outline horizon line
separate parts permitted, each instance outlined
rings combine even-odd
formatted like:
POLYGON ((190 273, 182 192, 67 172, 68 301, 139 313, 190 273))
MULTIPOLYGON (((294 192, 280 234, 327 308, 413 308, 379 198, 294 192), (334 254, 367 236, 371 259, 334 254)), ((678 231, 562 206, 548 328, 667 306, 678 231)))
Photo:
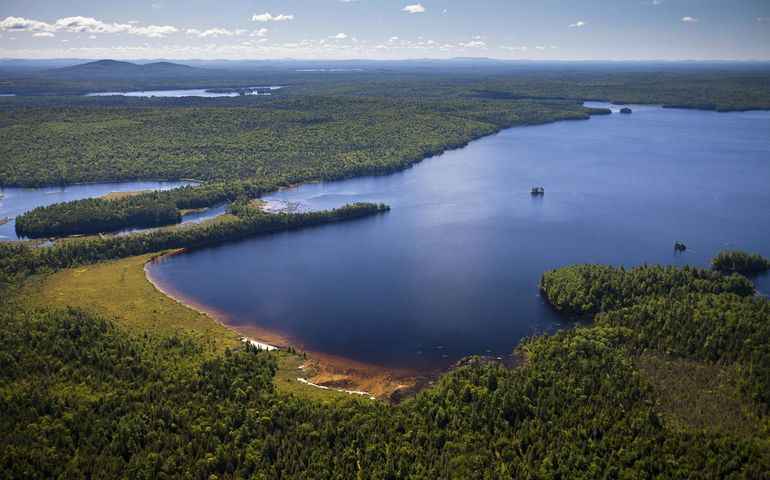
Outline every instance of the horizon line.
POLYGON ((211 58, 189 57, 180 58, 166 57, 126 58, 100 57, 0 57, 0 61, 35 61, 68 60, 100 61, 105 60, 123 61, 127 62, 136 61, 151 61, 156 60, 181 62, 186 61, 268 62, 273 61, 323 62, 351 62, 355 61, 376 62, 393 62, 426 61, 441 62, 462 60, 467 61, 519 62, 536 63, 581 63, 596 62, 619 63, 623 62, 634 63, 706 63, 710 62, 721 63, 770 63, 770 59, 728 59, 724 58, 704 59, 615 59, 611 58, 577 59, 538 59, 460 56, 453 57, 411 57, 387 59, 369 58, 315 58, 293 57, 258 58, 211 58))

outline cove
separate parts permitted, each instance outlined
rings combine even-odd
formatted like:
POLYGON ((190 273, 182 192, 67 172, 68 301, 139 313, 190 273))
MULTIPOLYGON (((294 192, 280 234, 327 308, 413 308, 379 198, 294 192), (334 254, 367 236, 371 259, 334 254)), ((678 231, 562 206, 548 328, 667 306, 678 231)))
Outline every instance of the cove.
MULTIPOLYGON (((0 187, 0 193, 3 197, 0 201, 0 219, 10 218, 10 220, 0 226, 0 241, 23 240, 15 233, 15 217, 37 207, 86 198, 100 197, 113 192, 131 192, 145 190, 164 190, 197 184, 196 182, 182 181, 134 181, 130 182, 105 183, 97 184, 82 184, 52 187, 33 188, 0 187)), ((203 218, 208 218, 214 212, 209 211, 183 217, 183 222, 192 221, 199 221, 203 218)), ((225 207, 218 207, 223 211, 218 213, 223 213, 225 207)))
MULTIPOLYGON (((770 112, 722 113, 632 105, 633 114, 596 116, 588 120, 509 129, 424 161, 397 174, 299 186, 267 196, 272 208, 324 209, 358 201, 385 202, 393 208, 389 213, 361 220, 263 236, 192 250, 147 265, 149 278, 176 297, 222 314, 235 329, 253 326, 282 335, 300 348, 392 368, 428 369, 446 366, 468 354, 507 355, 523 337, 573 325, 545 304, 537 289, 542 272, 565 265, 590 262, 630 266, 645 263, 708 266, 708 259, 722 248, 737 248, 770 256, 770 112), (528 191, 537 184, 544 187, 545 195, 533 198, 528 191), (678 240, 688 245, 686 252, 675 253, 672 246, 678 240)), ((767 276, 756 279, 759 290, 770 290, 767 276)))

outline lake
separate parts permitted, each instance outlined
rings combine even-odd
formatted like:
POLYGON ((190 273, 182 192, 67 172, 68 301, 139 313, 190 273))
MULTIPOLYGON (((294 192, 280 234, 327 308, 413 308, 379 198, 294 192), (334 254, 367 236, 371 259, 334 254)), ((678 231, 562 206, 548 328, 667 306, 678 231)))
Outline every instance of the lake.
MULTIPOLYGON (((142 97, 190 97, 188 96, 215 98, 218 97, 235 97, 240 95, 237 93, 221 93, 207 92, 208 89, 178 89, 176 90, 163 90, 141 91, 119 92, 102 92, 88 93, 87 96, 115 96, 142 97)), ((257 87, 248 87, 255 89, 268 89, 272 91, 282 88, 282 86, 259 86, 257 87)), ((260 96, 271 95, 267 92, 263 93, 253 92, 246 95, 258 95, 260 96)))
MULTIPOLYGON (((166 190, 194 184, 197 182, 179 181, 134 181, 130 182, 70 185, 59 187, 47 187, 32 189, 5 187, 0 187, 0 192, 4 197, 0 202, 0 219, 13 218, 37 207, 56 203, 88 198, 100 197, 113 192, 128 192, 144 190, 166 190)), ((0 241, 21 240, 15 233, 15 221, 11 220, 0 226, 0 241)), ((183 222, 192 221, 200 221, 218 213, 224 213, 224 207, 218 205, 216 209, 183 217, 183 222)))
MULTIPOLYGON (((385 202, 393 207, 389 213, 361 220, 263 236, 188 251, 148 265, 149 277, 175 295, 225 315, 233 326, 255 326, 284 335, 299 347, 387 367, 423 369, 445 366, 468 354, 507 355, 523 337, 572 325, 570 321, 556 314, 538 294, 539 277, 544 271, 570 264, 590 262, 630 266, 646 263, 708 266, 708 259, 721 249, 734 247, 770 256, 770 112, 721 113, 633 105, 633 114, 596 116, 589 120, 509 129, 432 158, 398 174, 304 185, 267 196, 273 208, 324 209, 359 201, 385 202), (528 191, 537 184, 544 187, 545 195, 533 198, 528 191), (680 254, 673 251, 674 241, 683 241, 689 248, 680 254)), ((770 291, 770 279, 766 275, 758 279, 759 290, 770 291)))

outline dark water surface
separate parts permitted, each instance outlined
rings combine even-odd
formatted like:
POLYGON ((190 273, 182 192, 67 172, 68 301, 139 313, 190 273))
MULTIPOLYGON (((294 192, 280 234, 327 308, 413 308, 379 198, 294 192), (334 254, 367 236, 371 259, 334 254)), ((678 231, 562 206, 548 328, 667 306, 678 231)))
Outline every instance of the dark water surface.
MULTIPOLYGON (((425 368, 449 363, 466 354, 508 354, 522 337, 572 324, 554 313, 538 294, 539 277, 545 270, 576 263, 595 262, 629 266, 646 263, 707 266, 707 259, 723 248, 739 248, 770 255, 770 112, 721 113, 636 106, 632 115, 597 116, 589 120, 510 129, 425 161, 399 174, 301 186, 269 196, 273 204, 302 209, 323 209, 358 201, 386 202, 393 207, 389 213, 367 219, 227 243, 171 257, 149 267, 152 278, 183 296, 226 314, 234 325, 255 325, 283 333, 302 347, 387 366, 425 368), (538 184, 545 188, 545 196, 533 199, 528 190, 538 184), (676 255, 672 248, 676 239, 689 245, 686 252, 676 255)), ((759 290, 770 291, 770 279, 765 275, 758 282, 759 290)))
MULTIPOLYGON (((113 192, 131 192, 145 190, 166 190, 194 184, 197 182, 179 181, 136 181, 128 182, 93 184, 82 184, 57 187, 45 187, 32 189, 5 187, 0 187, 0 193, 5 197, 0 200, 0 219, 10 218, 13 219, 0 226, 0 241, 20 240, 15 231, 15 217, 37 207, 57 203, 87 198, 100 197, 113 192)), ((195 221, 199 218, 189 219, 185 216, 184 221, 195 221)))

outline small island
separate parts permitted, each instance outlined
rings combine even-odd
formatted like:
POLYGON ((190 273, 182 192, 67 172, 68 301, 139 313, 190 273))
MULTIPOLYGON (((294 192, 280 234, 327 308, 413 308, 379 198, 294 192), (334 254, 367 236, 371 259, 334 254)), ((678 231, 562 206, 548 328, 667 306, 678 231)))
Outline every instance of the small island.
POLYGON ((686 250, 687 249, 686 245, 678 241, 676 241, 674 245, 674 250, 678 252, 681 252, 686 250))
POLYGON ((540 186, 535 186, 537 187, 533 187, 530 192, 532 196, 539 196, 544 195, 544 188, 540 186))
POLYGON ((632 112, 632 110, 631 109, 627 107, 624 107, 620 109, 619 113, 624 114, 631 114, 632 112))
POLYGON ((3 225, 11 221, 12 219, 12 217, 0 217, 0 225, 3 225))

